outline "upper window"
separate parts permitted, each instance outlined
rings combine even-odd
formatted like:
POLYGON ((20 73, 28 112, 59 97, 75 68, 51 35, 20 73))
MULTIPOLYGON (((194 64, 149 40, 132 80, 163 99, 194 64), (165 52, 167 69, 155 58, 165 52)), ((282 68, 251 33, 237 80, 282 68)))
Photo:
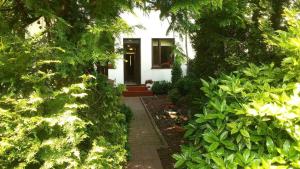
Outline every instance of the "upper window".
POLYGON ((152 67, 155 68, 170 68, 173 62, 173 47, 175 42, 174 39, 153 39, 152 42, 152 67))

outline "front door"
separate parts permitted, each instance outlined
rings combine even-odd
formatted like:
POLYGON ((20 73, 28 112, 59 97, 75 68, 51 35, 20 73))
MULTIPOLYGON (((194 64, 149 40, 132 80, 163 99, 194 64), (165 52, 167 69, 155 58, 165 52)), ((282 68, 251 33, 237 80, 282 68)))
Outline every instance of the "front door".
POLYGON ((140 71, 140 39, 124 39, 124 63, 124 81, 126 85, 137 85, 141 83, 140 80, 140 71))

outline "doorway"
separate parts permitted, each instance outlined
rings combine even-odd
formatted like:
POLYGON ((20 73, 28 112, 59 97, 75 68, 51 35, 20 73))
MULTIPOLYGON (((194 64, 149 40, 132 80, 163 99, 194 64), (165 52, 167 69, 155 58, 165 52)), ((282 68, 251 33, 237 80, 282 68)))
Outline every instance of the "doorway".
POLYGON ((137 85, 141 84, 141 67, 140 60, 141 62, 140 55, 140 39, 125 39, 123 40, 124 48, 124 83, 127 85, 137 85))

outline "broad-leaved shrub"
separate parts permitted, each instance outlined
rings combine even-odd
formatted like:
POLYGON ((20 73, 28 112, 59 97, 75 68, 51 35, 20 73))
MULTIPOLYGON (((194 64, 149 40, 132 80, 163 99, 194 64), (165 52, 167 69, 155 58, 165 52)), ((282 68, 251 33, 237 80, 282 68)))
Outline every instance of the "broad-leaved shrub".
POLYGON ((173 156, 177 161, 175 165, 176 168, 228 168, 232 169, 239 168, 267 169, 274 168, 300 168, 300 69, 300 28, 299 11, 290 10, 286 12, 286 19, 289 25, 288 31, 279 31, 274 35, 267 37, 267 41, 269 45, 274 47, 284 56, 281 66, 277 67, 273 64, 257 66, 252 64, 248 67, 228 75, 223 75, 217 79, 212 78, 208 81, 202 80, 203 85, 202 89, 208 99, 203 108, 203 111, 196 113, 195 118, 186 126, 187 130, 185 134, 186 138, 191 141, 190 144, 182 147, 182 152, 173 156))

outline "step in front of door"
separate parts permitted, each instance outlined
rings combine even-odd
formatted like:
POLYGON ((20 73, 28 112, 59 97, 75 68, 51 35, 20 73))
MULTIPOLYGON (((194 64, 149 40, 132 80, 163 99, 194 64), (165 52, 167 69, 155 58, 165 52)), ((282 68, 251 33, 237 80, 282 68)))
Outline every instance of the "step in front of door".
POLYGON ((139 86, 128 86, 127 85, 126 90, 127 91, 123 92, 123 96, 126 97, 132 97, 147 96, 153 96, 153 92, 148 90, 146 86, 145 85, 141 85, 139 86))
POLYGON ((126 87, 127 91, 148 91, 147 87, 145 85, 141 85, 139 86, 128 86, 126 87))
POLYGON ((126 97, 132 97, 147 96, 153 96, 153 92, 149 91, 125 91, 124 93, 123 91, 123 96, 126 97))

